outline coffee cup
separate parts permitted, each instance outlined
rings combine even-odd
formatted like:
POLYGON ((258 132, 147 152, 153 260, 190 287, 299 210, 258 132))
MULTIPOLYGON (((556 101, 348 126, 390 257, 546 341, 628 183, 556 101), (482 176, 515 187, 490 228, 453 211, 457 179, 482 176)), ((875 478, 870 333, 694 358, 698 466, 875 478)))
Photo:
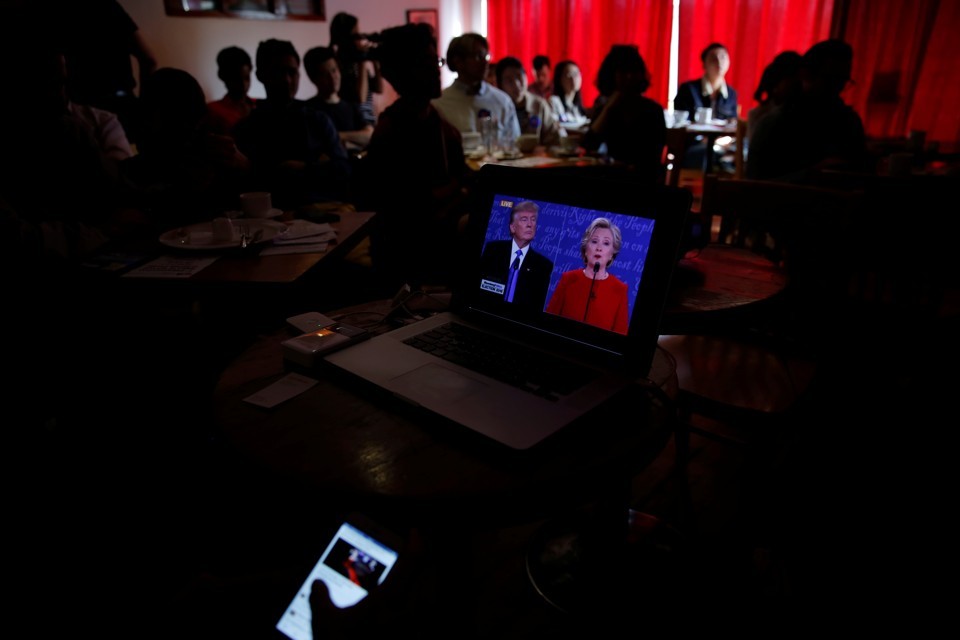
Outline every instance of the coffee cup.
POLYGON ((251 218, 262 218, 269 217, 273 212, 271 193, 267 192, 247 192, 240 194, 240 205, 244 216, 251 218))
POLYGON ((685 110, 675 110, 673 113, 673 121, 672 126, 677 127, 685 125, 689 120, 689 111, 685 110))
POLYGON ((526 134, 521 134, 516 140, 516 147, 523 153, 532 153, 539 143, 539 136, 536 134, 528 133, 526 134))
POLYGON ((706 107, 698 107, 695 112, 695 122, 701 124, 709 124, 712 119, 712 108, 706 107))
POLYGON ((214 242, 231 242, 234 238, 234 229, 232 221, 226 217, 217 217, 212 222, 212 238, 214 242))

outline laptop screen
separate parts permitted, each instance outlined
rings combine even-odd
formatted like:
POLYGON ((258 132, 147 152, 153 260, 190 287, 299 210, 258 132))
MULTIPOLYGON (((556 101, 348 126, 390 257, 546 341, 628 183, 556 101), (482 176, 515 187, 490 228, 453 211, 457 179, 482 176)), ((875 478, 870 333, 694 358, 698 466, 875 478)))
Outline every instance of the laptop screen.
POLYGON ((485 164, 481 171, 476 208, 471 214, 468 236, 473 267, 465 272, 455 303, 469 312, 520 333, 525 340, 544 340, 553 348, 564 345, 582 354, 641 367, 648 366, 656 344, 660 319, 690 201, 688 191, 646 186, 624 180, 602 179, 574 173, 552 174, 550 169, 519 169, 485 164))

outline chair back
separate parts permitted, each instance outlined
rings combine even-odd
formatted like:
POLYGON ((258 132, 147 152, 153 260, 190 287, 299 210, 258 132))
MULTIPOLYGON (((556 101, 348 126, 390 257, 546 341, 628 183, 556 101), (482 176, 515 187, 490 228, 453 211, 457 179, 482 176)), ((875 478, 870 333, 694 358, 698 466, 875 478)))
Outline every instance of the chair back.
POLYGON ((685 127, 680 126, 675 128, 671 127, 666 129, 666 139, 664 165, 667 185, 675 187, 679 186, 681 172, 684 162, 686 151, 686 141, 687 135, 685 127))
POLYGON ((735 138, 735 147, 734 152, 735 166, 734 177, 742 180, 745 176, 745 164, 747 152, 747 146, 749 143, 747 136, 747 126, 748 122, 746 119, 738 117, 735 138))
POLYGON ((846 280, 857 260, 858 232, 863 223, 863 193, 859 191, 831 189, 791 183, 731 178, 709 175, 705 177, 700 214, 719 232, 716 240, 720 243, 748 249, 767 258, 784 269, 789 279, 783 298, 794 328, 802 324, 801 317, 822 322, 833 314, 831 305, 841 305, 846 291, 846 280))

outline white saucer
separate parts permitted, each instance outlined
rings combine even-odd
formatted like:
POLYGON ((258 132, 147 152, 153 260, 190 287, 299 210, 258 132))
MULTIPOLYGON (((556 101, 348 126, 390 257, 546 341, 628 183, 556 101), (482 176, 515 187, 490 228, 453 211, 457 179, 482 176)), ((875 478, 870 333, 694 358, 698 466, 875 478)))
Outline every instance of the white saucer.
MULTIPOLYGON (((235 228, 233 236, 230 240, 213 239, 212 222, 204 222, 196 224, 172 229, 160 235, 159 242, 166 246, 178 249, 193 250, 214 250, 234 248, 240 246, 239 230, 235 228)), ((288 229, 287 225, 280 221, 275 221, 264 218, 242 218, 235 221, 235 225, 245 225, 252 233, 261 232, 255 242, 268 242, 288 229)))

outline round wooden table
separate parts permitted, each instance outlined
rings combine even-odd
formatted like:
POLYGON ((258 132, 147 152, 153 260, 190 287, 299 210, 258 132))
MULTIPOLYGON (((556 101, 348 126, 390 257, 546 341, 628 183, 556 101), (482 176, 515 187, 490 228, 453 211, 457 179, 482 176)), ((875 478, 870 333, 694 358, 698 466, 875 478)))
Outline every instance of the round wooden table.
POLYGON ((704 321, 714 322, 734 320, 755 305, 770 301, 782 293, 788 283, 788 276, 784 270, 769 260, 747 249, 711 243, 701 249, 689 251, 679 262, 674 274, 661 326, 661 334, 680 334, 697 331, 704 321))
MULTIPOLYGON (((242 400, 287 375, 280 342, 293 334, 283 331, 260 338, 225 369, 214 393, 215 420, 222 436, 239 452, 261 466, 347 508, 399 514, 419 524, 441 517, 446 524, 455 521, 484 522, 494 525, 543 517, 561 508, 575 506, 636 475, 659 454, 672 434, 672 412, 657 395, 638 385, 625 391, 611 402, 528 451, 513 451, 460 427, 432 420, 404 405, 372 396, 370 390, 319 370, 306 373, 318 383, 305 392, 269 410, 242 400)), ((659 348, 649 377, 669 396, 677 392, 673 358, 659 348)), ((327 314, 355 325, 373 324, 389 307, 389 300, 327 314)))

